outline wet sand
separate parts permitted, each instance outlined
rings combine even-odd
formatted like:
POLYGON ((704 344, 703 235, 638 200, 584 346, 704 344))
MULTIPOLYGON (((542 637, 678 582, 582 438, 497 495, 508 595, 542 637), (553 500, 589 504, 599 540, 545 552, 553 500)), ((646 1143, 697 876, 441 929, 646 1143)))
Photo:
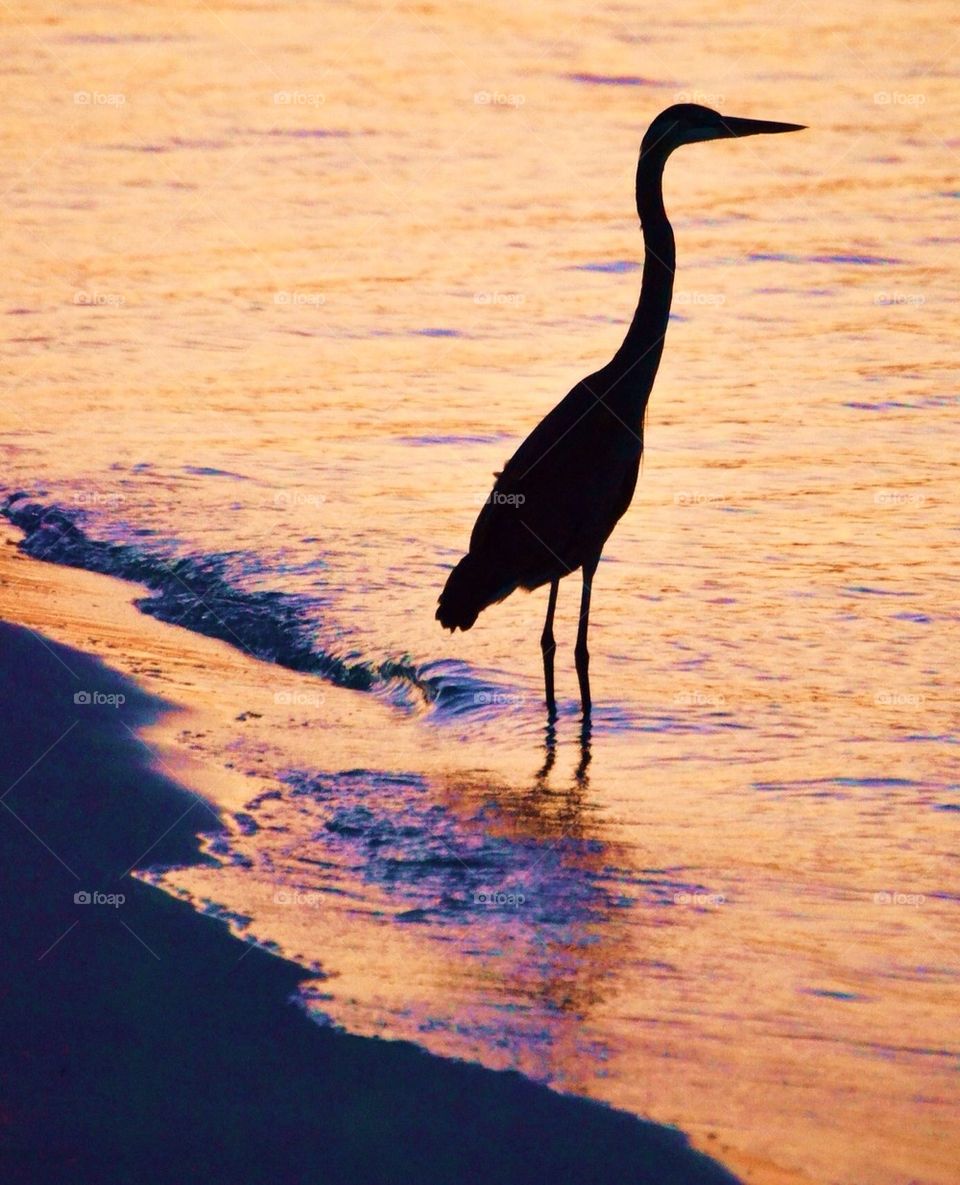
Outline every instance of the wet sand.
POLYGON ((693 1185, 734 1181, 729 1173, 689 1147, 682 1134, 591 1102, 557 1094, 517 1076, 434 1057, 409 1044, 352 1036, 313 1024, 291 1000, 307 972, 231 935, 224 925, 130 875, 134 867, 208 862, 197 833, 210 837, 222 826, 209 802, 169 776, 177 749, 144 744, 173 706, 89 654, 60 643, 64 637, 115 650, 119 666, 143 670, 143 685, 164 680, 161 662, 204 663, 239 668, 246 662, 223 646, 141 617, 128 603, 131 588, 106 578, 44 566, 16 555, 9 536, 0 550, 0 604, 3 614, 28 625, 0 624, 4 792, 0 832, 4 909, 0 914, 7 972, 0 1013, 0 1074, 6 1084, 0 1118, 0 1174, 5 1182, 256 1182, 561 1182, 622 1181, 693 1185))

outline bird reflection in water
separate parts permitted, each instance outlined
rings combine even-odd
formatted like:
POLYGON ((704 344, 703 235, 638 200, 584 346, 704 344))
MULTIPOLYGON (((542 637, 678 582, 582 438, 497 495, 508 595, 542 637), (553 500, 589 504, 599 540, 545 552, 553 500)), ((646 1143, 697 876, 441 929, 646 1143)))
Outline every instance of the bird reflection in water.
MULTIPOLYGON (((579 737, 580 751, 580 760, 574 775, 575 782, 579 789, 585 792, 588 788, 589 782, 587 771, 592 759, 591 745, 592 729, 592 719, 586 716, 582 721, 579 737)), ((546 789, 546 781, 556 762, 557 750, 557 739, 556 716, 551 713, 544 731, 544 745, 545 759, 536 776, 536 783, 546 789)))
POLYGON ((591 723, 589 719, 582 720, 579 735, 579 759, 571 780, 562 787, 550 785, 559 750, 556 719, 550 718, 544 730, 543 759, 534 776, 533 783, 518 804, 518 815, 528 827, 535 828, 540 835, 565 835, 577 840, 584 837, 584 812, 587 807, 589 790, 588 768, 592 760, 591 743, 591 723))

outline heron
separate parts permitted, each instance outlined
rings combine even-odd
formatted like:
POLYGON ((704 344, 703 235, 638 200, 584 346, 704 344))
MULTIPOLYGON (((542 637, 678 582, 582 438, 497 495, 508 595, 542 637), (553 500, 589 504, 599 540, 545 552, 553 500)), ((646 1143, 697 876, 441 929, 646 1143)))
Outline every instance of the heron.
POLYGON ((435 616, 445 629, 469 631, 484 608, 502 601, 519 587, 530 591, 549 584, 546 617, 540 641, 548 718, 556 719, 553 625, 560 579, 580 569, 582 575, 580 613, 574 654, 584 721, 591 717, 588 630, 593 579, 606 541, 633 499, 642 455, 645 413, 662 355, 670 311, 676 262, 674 234, 664 208, 662 180, 667 157, 680 146, 713 140, 804 130, 804 125, 725 116, 700 104, 681 103, 668 108, 655 117, 642 139, 636 175, 636 203, 645 247, 639 303, 620 347, 606 365, 578 382, 530 433, 498 474, 473 528, 467 553, 449 574, 435 616))

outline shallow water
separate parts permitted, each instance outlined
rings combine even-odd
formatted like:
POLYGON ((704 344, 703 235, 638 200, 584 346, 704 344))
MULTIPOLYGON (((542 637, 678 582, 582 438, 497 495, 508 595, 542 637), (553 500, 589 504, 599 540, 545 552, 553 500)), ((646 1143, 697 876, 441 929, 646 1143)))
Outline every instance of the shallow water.
MULTIPOLYGON (((667 20, 657 8, 515 5, 454 12, 426 5, 215 5, 106 12, 89 5, 5 7, 5 201, 3 483, 37 553, 145 579, 155 590, 146 610, 317 675, 316 763, 307 769, 278 743, 256 754, 276 771, 276 797, 252 802, 221 845, 222 867, 163 879, 248 932, 323 969, 311 1005, 335 1023, 506 1066, 723 1140, 732 1160, 844 1182, 950 1181, 955 1160, 957 933, 957 665, 955 273, 957 189, 953 67, 941 4, 887 5, 862 15, 817 1, 789 14, 702 2, 667 20), (453 638, 432 620, 436 596, 501 463, 543 412, 615 350, 635 302, 641 246, 631 200, 637 143, 651 115, 678 98, 811 127, 802 135, 687 148, 669 162, 665 190, 679 245, 674 316, 647 423, 647 450, 635 504, 613 535, 596 578, 591 651, 596 714, 589 748, 580 750, 571 649, 580 589, 565 581, 558 610, 560 727, 545 737, 537 644, 546 595, 517 595, 453 638), (391 730, 372 733, 364 770, 329 768, 322 696, 329 678, 391 705, 406 765, 391 730), (28 502, 66 517, 30 518, 28 502)), ((290 695, 277 668, 265 668, 263 697, 290 695)), ((240 727, 232 760, 254 759, 240 727)))

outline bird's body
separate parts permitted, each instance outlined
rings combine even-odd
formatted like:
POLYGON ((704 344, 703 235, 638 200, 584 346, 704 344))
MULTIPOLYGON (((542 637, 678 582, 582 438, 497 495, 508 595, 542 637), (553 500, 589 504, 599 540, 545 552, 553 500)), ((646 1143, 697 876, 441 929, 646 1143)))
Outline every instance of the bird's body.
POLYGON ((448 580, 437 616, 445 628, 469 630, 484 607, 504 599, 517 588, 532 590, 577 570, 601 548, 633 498, 642 450, 642 416, 629 423, 591 393, 602 380, 598 374, 578 384, 544 419, 506 463, 480 513, 471 534, 469 553, 448 580), (606 476, 602 488, 592 489, 598 468, 606 476))
POLYGON ((708 139, 797 129, 797 125, 730 119, 697 105, 683 104, 668 109, 655 119, 643 140, 637 171, 637 205, 644 237, 645 255, 639 305, 621 347, 607 365, 580 382, 540 422, 505 465, 475 523, 468 553, 452 571, 441 595, 436 616, 445 628, 469 630, 482 610, 520 588, 531 590, 550 583, 547 619, 541 640, 548 708, 554 714, 552 623, 559 579, 581 568, 584 586, 576 653, 584 715, 590 711, 586 633, 592 577, 607 539, 633 499, 642 453, 644 415, 661 357, 670 312, 675 268, 674 238, 662 201, 662 171, 668 155, 681 144, 708 139))

